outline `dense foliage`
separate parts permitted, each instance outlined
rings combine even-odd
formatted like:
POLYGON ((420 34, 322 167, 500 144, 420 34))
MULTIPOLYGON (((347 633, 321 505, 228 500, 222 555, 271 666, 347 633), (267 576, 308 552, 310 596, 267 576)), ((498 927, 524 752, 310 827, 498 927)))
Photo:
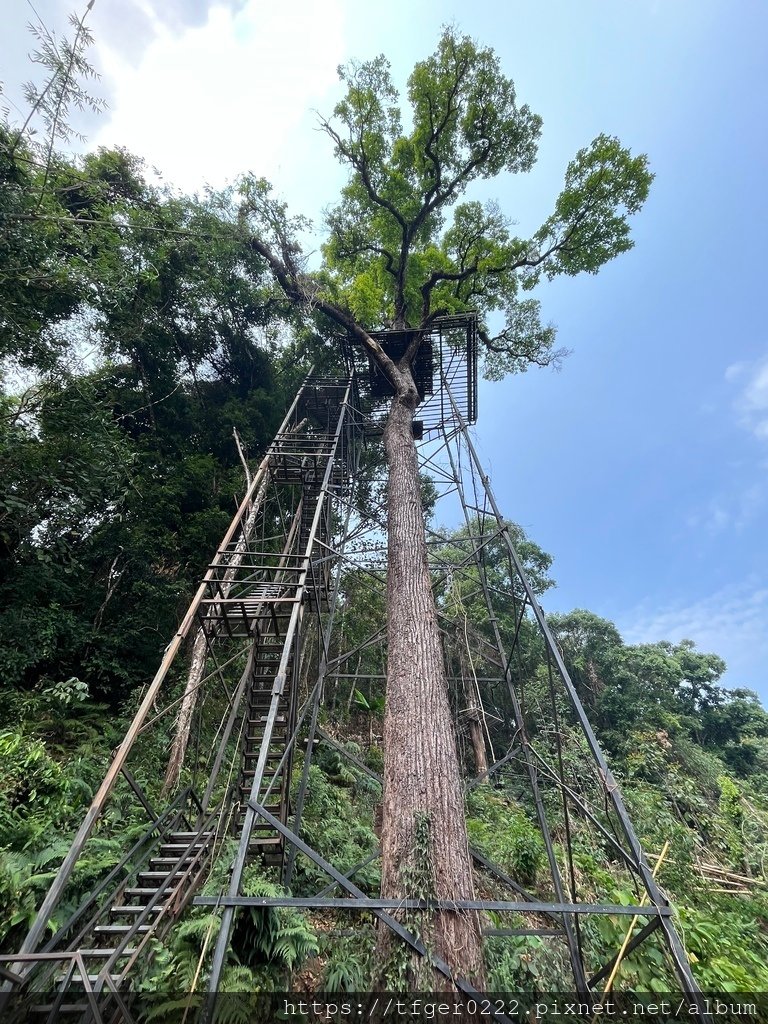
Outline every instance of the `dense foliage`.
POLYGON ((0 631, 3 637, 0 665, 5 685, 24 690, 77 678, 97 697, 116 707, 151 670, 176 624, 178 612, 228 524, 243 479, 232 429, 237 429, 252 458, 263 448, 276 429, 295 371, 283 375, 275 351, 284 312, 210 205, 175 197, 146 183, 140 163, 122 151, 100 152, 76 163, 57 161, 48 172, 43 209, 38 211, 42 171, 22 145, 12 150, 8 135, 2 138, 3 275, 0 284, 0 342, 5 360, 4 392, 0 399, 0 631))
MULTIPOLYGON (((233 427, 254 459, 269 441, 302 372, 293 308, 267 279, 258 252, 241 244, 230 220, 232 196, 180 197, 150 183, 140 162, 124 151, 99 151, 76 161, 60 158, 2 126, 0 146, 0 688, 4 711, 0 742, 0 944, 16 947, 103 773, 104 766, 229 520, 243 481, 233 427)), ((679 907, 682 931, 701 984, 715 989, 766 989, 768 954, 768 715, 752 692, 722 687, 723 661, 688 642, 626 645, 612 623, 579 609, 551 621, 576 688, 623 787, 636 826, 649 851, 673 843, 661 880, 679 907), (704 859, 745 879, 742 893, 728 892, 694 867, 704 859)), ((498 308, 502 289, 511 297, 507 317, 529 341, 529 351, 511 354, 502 336, 488 352, 491 376, 514 367, 516 359, 550 361, 553 337, 538 321, 538 305, 516 297, 539 273, 588 271, 629 244, 616 205, 632 213, 646 193, 650 176, 613 140, 602 137, 575 158, 554 216, 527 243, 513 237, 495 209, 461 203, 447 231, 431 210, 413 230, 428 290, 400 289, 404 316, 479 305, 482 314, 498 308), (602 165, 614 167, 610 195, 595 192, 588 221, 577 200, 602 165), (469 290, 478 268, 492 275, 502 257, 510 277, 481 292, 469 290), (590 264, 577 241, 587 227, 603 246, 590 264)), ((371 681, 384 667, 374 660, 359 667, 368 684, 339 686, 328 693, 324 725, 369 768, 366 772, 325 748, 312 765, 305 823, 307 840, 345 871, 362 861, 375 845, 384 684, 371 681)), ((369 983, 374 936, 366 920, 351 938, 296 912, 274 911, 245 918, 235 938, 237 958, 222 986, 275 989, 304 966, 306 983, 337 990, 363 989, 369 983)), ((398 269, 387 255, 394 226, 385 204, 365 207, 354 175, 331 219, 330 273, 322 283, 333 297, 346 290, 356 316, 377 323, 398 289, 398 269), (365 247, 369 237, 379 238, 383 252, 365 247)), ((468 827, 472 843, 522 882, 534 884, 544 868, 543 846, 524 794, 505 779, 467 792, 468 827)), ((417 67, 409 87, 417 118, 409 137, 383 107, 376 110, 395 157, 388 163, 364 141, 345 155, 346 134, 333 136, 348 163, 378 167, 380 196, 424 191, 433 167, 411 163, 412 150, 434 114, 425 107, 428 84, 445 77, 445 64, 461 58, 445 36, 435 59, 417 67)), ((565 968, 545 954, 544 940, 515 937, 487 943, 491 988, 556 988, 565 968)), ((213 918, 198 910, 158 949, 142 984, 149 992, 177 979, 193 979, 213 918)), ((76 879, 82 893, 103 873, 142 826, 118 793, 76 879)), ((609 856, 586 827, 573 836, 581 891, 632 903, 609 856)), ((437 593, 440 611, 472 637, 481 657, 491 624, 469 574, 437 593)), ((384 618, 380 590, 352 575, 345 582, 341 633, 351 643, 384 618)), ((348 70, 349 98, 335 114, 352 132, 373 89, 388 88, 387 68, 375 62, 348 70)), ((536 743, 535 709, 547 682, 541 647, 524 629, 519 648, 536 743)), ((550 557, 513 527, 520 552, 537 593, 550 587, 550 557)), ((640 989, 666 985, 663 964, 629 957, 623 978, 640 989)), ((623 938, 623 923, 605 917, 591 926, 594 946, 614 952, 623 938)), ((322 876, 300 861, 293 884, 296 892, 317 892, 322 876)), ((274 896, 276 881, 250 869, 244 891, 274 896)), ((517 128, 533 150, 539 121, 522 107, 517 128)), ((500 750, 507 743, 504 693, 493 693, 500 750)), ((355 875, 363 891, 377 892, 379 881, 375 860, 355 875)), ((435 142, 451 156, 460 127, 449 120, 435 142)), ((146 776, 158 775, 165 750, 148 747, 146 776)), ((439 553, 445 563, 459 557, 460 530, 439 553)), ((499 559, 493 585, 501 592, 512 586, 499 559)), ((436 183, 458 200, 466 181, 436 183)), ((496 105, 515 106, 500 77, 496 105)), ((462 735, 463 767, 472 775, 472 752, 462 735)), ((499 617, 501 636, 511 637, 515 622, 499 617)), ((257 207, 265 194, 251 181, 249 197, 257 207)), ((307 356, 315 340, 305 335, 299 350, 307 356)))

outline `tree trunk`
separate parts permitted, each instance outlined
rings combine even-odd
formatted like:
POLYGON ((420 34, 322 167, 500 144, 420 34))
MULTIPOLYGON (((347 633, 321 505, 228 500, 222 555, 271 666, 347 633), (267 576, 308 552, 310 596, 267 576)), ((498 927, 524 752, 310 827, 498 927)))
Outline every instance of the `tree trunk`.
MULTIPOLYGON (((389 470, 388 497, 388 674, 384 734, 384 787, 382 817, 382 894, 383 898, 430 897, 445 899, 472 899, 474 889, 454 728, 428 562, 416 451, 412 432, 413 412, 419 400, 409 372, 402 373, 408 384, 393 401, 383 437, 389 470)), ((482 942, 478 913, 442 912, 423 916, 418 928, 426 946, 446 960, 455 973, 483 987, 482 942)), ((402 989, 405 972, 408 984, 439 991, 451 986, 437 971, 424 973, 414 957, 403 967, 402 954, 385 925, 381 926, 378 947, 382 985, 402 989)))
POLYGON ((467 718, 475 762, 476 776, 487 776, 488 766, 485 739, 483 733, 483 711, 478 692, 473 666, 468 664, 470 656, 460 646, 459 651, 459 661, 464 693, 467 704, 467 718))
POLYGON ((162 789, 162 795, 166 796, 178 783, 189 739, 194 711, 205 668, 207 652, 207 643, 203 629, 199 628, 196 634, 191 655, 189 671, 180 709, 177 717, 174 736, 162 789))

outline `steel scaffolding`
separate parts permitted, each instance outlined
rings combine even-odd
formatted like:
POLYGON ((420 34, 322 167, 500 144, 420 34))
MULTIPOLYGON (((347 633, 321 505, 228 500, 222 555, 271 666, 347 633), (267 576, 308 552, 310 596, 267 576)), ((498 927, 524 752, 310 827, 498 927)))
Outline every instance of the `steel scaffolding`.
POLYGON ((467 794, 481 784, 503 785, 529 806, 546 853, 546 876, 523 882, 473 848, 475 869, 495 898, 451 902, 374 899, 353 881, 355 874, 380 855, 375 847, 363 862, 346 871, 325 859, 305 839, 303 824, 313 754, 323 743, 380 785, 381 777, 332 733, 341 701, 386 679, 386 630, 380 621, 366 637, 348 641, 355 596, 364 592, 383 602, 386 580, 384 469, 378 440, 387 393, 358 350, 346 344, 346 372, 333 377, 309 376, 300 389, 256 474, 179 627, 17 956, 0 958, 6 996, 48 994, 40 1004, 52 1021, 64 1003, 81 1007, 82 1019, 131 1021, 129 994, 138 967, 153 955, 153 940, 167 936, 190 904, 220 909, 202 1017, 211 1020, 237 914, 244 908, 301 907, 330 914, 368 912, 444 975, 461 998, 478 994, 401 921, 403 910, 470 909, 501 915, 503 928, 487 923, 486 936, 538 936, 568 965, 573 991, 586 999, 598 992, 619 958, 600 963, 588 922, 604 914, 640 919, 622 955, 654 942, 665 952, 683 992, 709 1021, 668 903, 653 873, 513 541, 511 527, 502 516, 470 435, 477 404, 475 322, 468 316, 436 322, 427 340, 417 449, 422 473, 432 481, 436 514, 462 524, 450 531, 427 527, 429 552, 467 794), (164 807, 153 806, 138 767, 183 700, 184 644, 199 634, 205 641, 206 661, 183 765, 183 787, 164 807), (87 853, 95 826, 115 800, 136 800, 149 821, 145 830, 56 933, 46 938, 51 915, 67 901, 76 867, 87 853), (582 895, 574 859, 574 832, 587 827, 635 897, 629 906, 582 895), (302 857, 327 874, 330 883, 317 893, 271 897, 242 895, 243 871, 254 860, 273 868, 289 893, 302 857), (228 880, 212 895, 199 890, 225 856, 228 880), (471 751, 470 736, 492 755, 479 774, 471 751), (535 650, 545 671, 533 680, 525 651, 535 650), (218 722, 216 744, 199 742, 209 723, 218 722), (294 793, 290 789, 295 760, 301 767, 294 793), (471 620, 462 603, 481 609, 471 620), (319 724, 325 707, 328 729, 319 724))

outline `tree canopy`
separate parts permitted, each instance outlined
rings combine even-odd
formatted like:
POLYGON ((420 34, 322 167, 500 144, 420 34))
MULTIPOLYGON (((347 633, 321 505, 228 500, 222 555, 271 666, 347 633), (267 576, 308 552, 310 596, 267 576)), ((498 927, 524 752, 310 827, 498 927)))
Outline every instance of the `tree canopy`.
POLYGON ((389 64, 383 56, 338 69, 347 91, 331 115, 320 122, 350 176, 339 201, 327 211, 323 268, 310 274, 301 261, 299 243, 300 220, 292 219, 264 180, 245 179, 241 214, 255 234, 255 246, 268 261, 283 288, 299 303, 318 310, 357 334, 386 327, 425 328, 441 314, 474 310, 480 315, 486 374, 492 378, 557 360, 554 328, 542 323, 539 299, 524 296, 544 277, 595 271, 632 245, 628 217, 641 209, 652 180, 646 156, 635 156, 615 138, 602 134, 578 152, 566 169, 564 186, 549 217, 529 239, 513 235, 510 218, 494 203, 463 198, 474 181, 528 171, 535 165, 542 118, 518 103, 513 81, 505 75, 494 52, 447 27, 434 54, 416 65, 407 82, 408 115, 392 81, 389 64))
POLYGON ((228 223, 204 204, 148 184, 141 161, 122 150, 100 150, 77 160, 56 156, 48 163, 7 130, 0 129, 0 244, 4 257, 0 280, 0 352, 7 377, 0 405, 0 660, 5 684, 29 689, 75 676, 113 705, 124 699, 138 680, 150 673, 176 624, 179 608, 224 532, 243 479, 232 431, 234 426, 254 455, 270 440, 300 369, 291 367, 280 377, 275 341, 293 312, 262 280, 260 263, 235 238, 228 223))

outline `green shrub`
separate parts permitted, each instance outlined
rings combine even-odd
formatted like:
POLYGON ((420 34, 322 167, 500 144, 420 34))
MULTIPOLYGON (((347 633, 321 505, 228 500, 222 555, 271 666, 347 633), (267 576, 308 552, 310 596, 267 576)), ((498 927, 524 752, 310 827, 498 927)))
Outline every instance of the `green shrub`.
POLYGON ((470 841, 491 859, 521 883, 529 884, 535 881, 545 858, 545 847, 538 829, 532 824, 519 806, 484 785, 472 790, 467 799, 469 817, 467 823, 470 841))

